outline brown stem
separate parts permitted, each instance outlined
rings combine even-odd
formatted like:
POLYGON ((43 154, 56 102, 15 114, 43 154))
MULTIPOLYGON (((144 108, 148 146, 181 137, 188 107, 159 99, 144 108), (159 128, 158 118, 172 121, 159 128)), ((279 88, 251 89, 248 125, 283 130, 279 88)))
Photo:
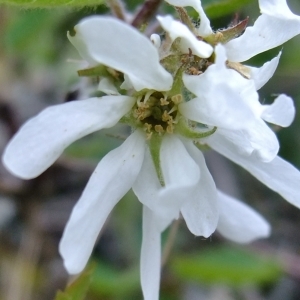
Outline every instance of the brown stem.
POLYGON ((140 9, 135 16, 132 22, 132 26, 138 28, 152 18, 156 12, 161 2, 161 0, 147 0, 140 9))
POLYGON ((176 236, 178 231, 180 220, 181 219, 176 219, 172 224, 167 241, 164 248, 162 256, 161 264, 161 268, 163 268, 166 264, 171 252, 173 246, 175 241, 176 236))
POLYGON ((118 0, 108 0, 107 3, 109 7, 110 7, 113 14, 115 16, 119 19, 124 21, 126 20, 125 15, 125 10, 122 2, 118 0))

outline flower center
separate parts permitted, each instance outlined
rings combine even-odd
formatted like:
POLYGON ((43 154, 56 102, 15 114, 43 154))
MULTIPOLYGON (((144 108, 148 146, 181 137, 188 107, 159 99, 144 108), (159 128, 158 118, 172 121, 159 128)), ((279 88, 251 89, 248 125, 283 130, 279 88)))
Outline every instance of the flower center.
POLYGON ((174 128, 178 120, 178 104, 182 102, 182 97, 180 94, 170 97, 166 96, 164 93, 155 91, 149 91, 144 94, 137 97, 136 105, 133 112, 133 116, 142 124, 147 134, 147 138, 150 139, 154 131, 155 132, 161 134, 166 132, 170 134, 174 132, 174 128))
POLYGON ((193 55, 191 49, 189 49, 189 54, 184 54, 180 61, 186 65, 186 68, 185 73, 191 75, 199 75, 205 72, 206 70, 213 62, 214 57, 212 56, 209 58, 201 58, 195 55, 193 55))

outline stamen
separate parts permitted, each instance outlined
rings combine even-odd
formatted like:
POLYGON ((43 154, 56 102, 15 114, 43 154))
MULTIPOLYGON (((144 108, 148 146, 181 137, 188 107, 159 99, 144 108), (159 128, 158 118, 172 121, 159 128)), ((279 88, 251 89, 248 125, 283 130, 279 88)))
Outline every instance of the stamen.
POLYGON ((144 130, 148 132, 151 132, 152 124, 146 123, 144 125, 144 130))
POLYGON ((166 100, 168 99, 165 98, 161 98, 160 101, 161 106, 164 106, 169 104, 170 102, 166 100))
POLYGON ((174 113, 172 112, 177 111, 177 107, 175 106, 173 107, 172 107, 170 111, 169 110, 168 114, 174 113))
POLYGON ((171 99, 174 104, 177 105, 182 102, 182 95, 180 94, 179 94, 172 96, 171 99))
POLYGON ((152 92, 151 90, 147 92, 144 97, 144 103, 146 103, 151 95, 153 94, 153 90, 152 92))
POLYGON ((154 129, 155 129, 156 132, 161 134, 162 132, 163 134, 164 130, 162 126, 160 125, 155 125, 154 129))
POLYGON ((162 121, 167 122, 169 120, 171 119, 169 118, 173 118, 167 113, 169 112, 165 111, 164 112, 162 116, 162 121))

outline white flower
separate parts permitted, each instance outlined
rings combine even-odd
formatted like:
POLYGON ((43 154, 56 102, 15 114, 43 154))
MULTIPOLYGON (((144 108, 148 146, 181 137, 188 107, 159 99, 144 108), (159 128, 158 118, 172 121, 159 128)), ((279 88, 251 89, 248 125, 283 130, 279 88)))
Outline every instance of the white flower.
MULTIPOLYGON (((300 203, 298 190, 299 172, 292 166, 276 156, 279 148, 276 136, 264 122, 265 121, 285 127, 290 125, 295 115, 295 109, 291 98, 285 95, 278 96, 272 105, 261 105, 256 90, 260 89, 272 76, 279 62, 280 54, 275 58, 260 68, 247 67, 249 74, 244 74, 237 69, 232 69, 225 66, 228 61, 239 62, 248 59, 257 54, 279 45, 296 35, 300 33, 300 17, 293 14, 289 9, 285 0, 261 0, 259 2, 262 14, 255 23, 253 27, 248 27, 243 35, 224 44, 215 46, 216 61, 203 74, 196 76, 184 74, 183 80, 186 87, 197 96, 193 99, 179 106, 180 112, 191 119, 201 123, 217 126, 218 130, 204 141, 214 149, 244 167, 264 183, 279 193, 290 202, 299 207, 300 203), (286 180, 277 181, 275 177, 281 177, 283 167, 286 171, 285 176, 286 180)), ((193 6, 201 17, 204 11, 197 0, 178 1, 174 0, 167 0, 170 4, 178 6, 193 6)), ((172 32, 173 23, 178 21, 167 22, 165 17, 158 20, 166 30, 172 32)), ((199 30, 204 38, 211 34, 210 30, 203 31, 199 30)), ((210 28, 209 22, 204 16, 203 21, 205 25, 199 27, 210 28)))
MULTIPOLYGON (((272 76, 278 64, 280 55, 260 68, 255 68, 231 63, 244 61, 259 53, 279 45, 286 41, 300 32, 300 18, 291 13, 284 0, 260 0, 260 7, 263 13, 252 27, 248 27, 243 35, 228 42, 215 47, 216 61, 200 76, 189 75, 185 74, 183 79, 186 87, 198 97, 180 105, 180 112, 194 121, 218 127, 218 133, 230 140, 234 140, 240 152, 257 155, 263 161, 271 161, 278 154, 279 146, 276 136, 263 120, 282 126, 290 126, 295 114, 292 100, 284 95, 279 96, 272 105, 261 105, 256 91, 264 85, 272 76), (272 26, 277 22, 282 25, 272 26), (246 54, 248 58, 241 58, 246 54), (284 106, 284 112, 280 109, 284 106), (226 62, 230 68, 226 67, 226 62), (239 71, 240 66, 243 70, 239 71)), ((181 7, 192 6, 199 14, 201 21, 199 28, 195 28, 193 37, 189 37, 191 33, 185 25, 168 16, 158 18, 161 25, 170 35, 174 41, 179 34, 174 36, 175 28, 186 28, 179 31, 184 42, 185 48, 190 48, 194 54, 196 36, 209 40, 213 34, 208 20, 201 6, 201 2, 197 0, 166 0, 172 5, 181 7), (184 33, 188 30, 189 34, 184 33)))
POLYGON ((298 21, 298 17, 291 14, 284 1, 260 1, 262 13, 255 25, 239 37, 223 44, 208 42, 216 37, 201 6, 201 2, 196 0, 169 0, 170 4, 177 6, 193 6, 202 19, 199 27, 187 26, 169 16, 157 18, 172 40, 161 41, 158 35, 153 35, 150 40, 128 25, 109 17, 89 17, 80 22, 68 36, 70 40, 90 66, 83 72, 105 71, 97 88, 109 96, 71 102, 51 107, 43 111, 24 125, 9 143, 3 156, 3 162, 12 173, 25 179, 36 177, 48 168, 72 142, 92 132, 113 126, 120 121, 126 122, 134 128, 133 132, 121 146, 111 151, 100 161, 75 207, 67 224, 60 245, 60 252, 69 273, 74 274, 82 271, 88 260, 99 232, 112 209, 131 187, 143 206, 143 237, 141 253, 141 282, 145 300, 159 300, 159 289, 161 244, 161 233, 173 220, 183 216, 189 229, 193 234, 208 237, 217 229, 227 238, 243 243, 269 235, 270 228, 266 221, 249 207, 218 191, 208 170, 203 156, 194 143, 206 144, 243 167, 272 189, 279 193, 296 206, 300 207, 298 186, 300 174, 294 167, 277 157, 279 146, 276 136, 264 121, 284 126, 290 125, 295 113, 292 100, 283 94, 277 97, 272 105, 261 105, 257 91, 271 78, 278 64, 280 55, 258 69, 239 64, 246 52, 248 58, 283 42, 293 36, 283 30, 277 40, 271 24, 279 19, 283 27, 298 21), (246 45, 244 39, 257 37, 263 33, 268 33, 268 43, 259 42, 258 48, 246 50, 240 46, 246 45), (117 82, 123 81, 120 88, 127 90, 128 96, 120 95, 117 82), (204 132, 199 125, 206 128, 204 132))
POLYGON ((70 39, 92 68, 97 64, 104 64, 124 74, 128 85, 134 88, 133 96, 124 96, 119 94, 109 77, 102 79, 99 85, 99 89, 111 95, 102 97, 70 102, 50 107, 25 123, 7 146, 3 155, 3 164, 15 175, 25 179, 34 178, 46 170, 62 153, 66 147, 76 140, 95 131, 114 126, 123 117, 129 116, 140 124, 121 146, 111 151, 100 161, 75 207, 67 224, 60 245, 60 252, 69 273, 74 274, 82 271, 88 260, 99 232, 112 209, 131 187, 144 205, 144 232, 141 259, 141 279, 145 299, 158 299, 160 264, 160 234, 168 225, 182 213, 190 230, 197 235, 210 236, 216 229, 219 213, 219 206, 216 187, 206 165, 202 154, 191 141, 171 133, 176 124, 171 122, 181 98, 168 97, 166 92, 172 87, 173 77, 160 66, 157 50, 153 44, 133 28, 117 20, 107 17, 92 17, 84 20, 75 27, 75 36, 68 35, 70 39), (160 125, 152 131, 143 122, 153 105, 158 107, 169 104, 174 112, 165 115, 164 127, 160 125), (159 155, 159 163, 154 163, 154 153, 159 155), (160 144, 155 148, 155 133, 160 144), (171 131, 161 135, 161 131, 171 131), (156 104, 160 100, 165 104, 156 104), (140 91, 146 88, 146 92, 140 91), (151 223, 155 220, 155 226, 151 223))
POLYGON ((240 62, 245 61, 258 54, 270 49, 277 47, 300 33, 300 17, 291 12, 287 4, 286 0, 259 0, 259 5, 261 14, 252 27, 248 27, 244 33, 244 34, 226 44, 227 53, 230 61, 240 62))

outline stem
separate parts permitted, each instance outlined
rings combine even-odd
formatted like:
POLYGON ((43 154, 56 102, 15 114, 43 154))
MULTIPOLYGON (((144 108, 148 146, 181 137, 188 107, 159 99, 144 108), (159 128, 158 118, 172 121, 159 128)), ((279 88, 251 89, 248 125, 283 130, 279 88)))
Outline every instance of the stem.
POLYGON ((135 16, 132 22, 132 26, 138 28, 152 18, 156 12, 161 2, 161 0, 147 0, 135 16))
POLYGON ((171 251, 173 247, 178 230, 179 229, 180 219, 178 219, 173 222, 169 233, 168 238, 163 251, 161 263, 161 268, 162 268, 166 265, 167 261, 170 256, 171 251))
POLYGON ((122 2, 118 0, 107 0, 107 3, 109 7, 110 7, 113 14, 115 16, 119 19, 124 21, 126 20, 125 16, 125 12, 124 7, 122 2))

